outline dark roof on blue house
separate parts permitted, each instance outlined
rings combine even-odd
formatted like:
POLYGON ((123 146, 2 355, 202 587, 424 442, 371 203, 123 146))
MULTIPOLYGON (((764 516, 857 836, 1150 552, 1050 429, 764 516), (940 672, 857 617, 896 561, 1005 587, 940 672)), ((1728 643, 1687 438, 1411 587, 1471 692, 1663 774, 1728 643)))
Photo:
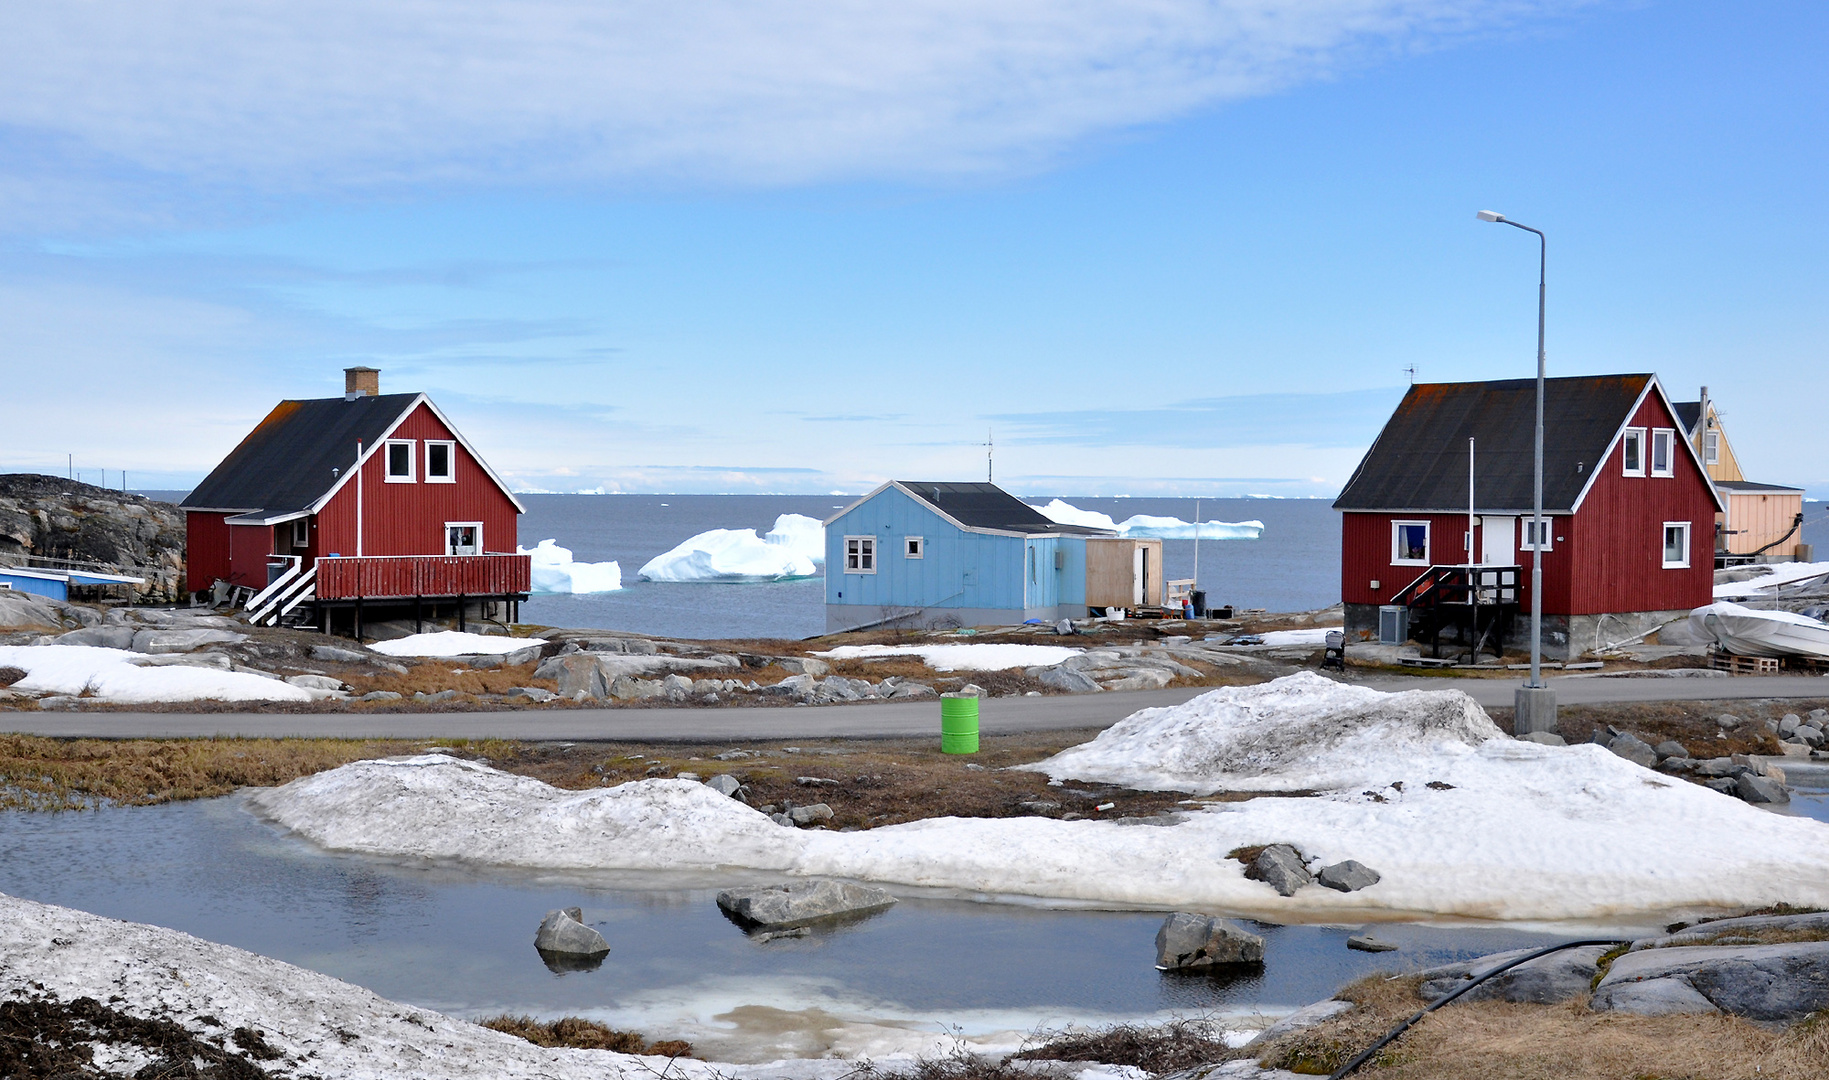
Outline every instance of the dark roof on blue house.
POLYGON ((992 483, 962 483, 897 481, 895 485, 965 527, 1020 533, 1102 536, 1115 535, 1112 531, 1064 524, 1051 520, 1034 508, 992 483))

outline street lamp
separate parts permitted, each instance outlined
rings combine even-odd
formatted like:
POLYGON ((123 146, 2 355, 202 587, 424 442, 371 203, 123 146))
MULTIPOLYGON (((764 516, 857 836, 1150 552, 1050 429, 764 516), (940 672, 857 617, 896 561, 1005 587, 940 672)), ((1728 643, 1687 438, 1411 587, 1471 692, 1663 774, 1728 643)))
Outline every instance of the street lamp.
POLYGON ((1515 693, 1514 734, 1519 736, 1538 731, 1553 731, 1557 725, 1554 691, 1543 684, 1541 673, 1541 654, 1542 552, 1547 531, 1543 515, 1544 408, 1545 382, 1544 320, 1547 241, 1542 231, 1511 220, 1496 212, 1482 209, 1476 216, 1481 221, 1506 224, 1537 235, 1540 241, 1540 273, 1534 452, 1533 516, 1529 534, 1533 556, 1531 591, 1531 657, 1529 682, 1515 693))

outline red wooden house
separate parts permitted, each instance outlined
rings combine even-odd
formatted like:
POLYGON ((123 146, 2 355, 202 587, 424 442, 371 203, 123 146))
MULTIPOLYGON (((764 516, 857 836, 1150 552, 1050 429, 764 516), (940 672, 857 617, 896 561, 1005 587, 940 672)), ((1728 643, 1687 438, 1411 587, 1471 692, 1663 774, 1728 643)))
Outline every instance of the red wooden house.
MULTIPOLYGON (((1656 376, 1640 374, 1547 379, 1545 390, 1543 599, 1544 653, 1563 660, 1633 637, 1711 602, 1715 515, 1723 508, 1718 494, 1656 376)), ((1535 399, 1534 379, 1413 385, 1334 504, 1342 513, 1342 591, 1349 640, 1368 638, 1379 632, 1381 607, 1415 615, 1420 607, 1439 606, 1422 622, 1441 621, 1443 602, 1492 605, 1499 635, 1530 608, 1535 399)))
POLYGON ((518 516, 526 508, 425 394, 380 395, 374 368, 347 369, 346 392, 341 398, 282 401, 182 502, 187 518, 187 588, 198 593, 222 583, 254 592, 247 608, 256 621, 270 623, 309 604, 327 632, 334 612, 346 609, 358 634, 364 604, 375 618, 382 608, 454 609, 460 621, 483 605, 508 604, 511 613, 530 589, 530 560, 516 552, 518 516))

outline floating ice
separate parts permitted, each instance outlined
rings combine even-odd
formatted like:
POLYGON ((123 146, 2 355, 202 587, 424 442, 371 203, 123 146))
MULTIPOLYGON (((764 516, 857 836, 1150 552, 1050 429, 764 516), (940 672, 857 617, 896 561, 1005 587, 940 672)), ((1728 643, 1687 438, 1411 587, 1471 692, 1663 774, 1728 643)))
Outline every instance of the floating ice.
POLYGON ((748 529, 716 529, 695 535, 669 551, 650 559, 639 571, 640 579, 656 582, 725 582, 772 581, 815 576, 825 556, 823 523, 799 514, 782 514, 765 538, 748 529))
POLYGON ((1172 517, 1134 515, 1120 523, 1104 513, 1080 509, 1058 498, 1036 509, 1056 523, 1115 530, 1123 537, 1176 539, 1259 539, 1264 528, 1262 521, 1226 522, 1216 520, 1195 524, 1172 517))
POLYGON ((878 645, 842 646, 812 655, 834 659, 850 659, 898 656, 919 656, 929 667, 939 671, 991 671, 1022 667, 1054 666, 1077 654, 1081 650, 1066 647, 1018 644, 953 644, 925 646, 900 646, 878 645))
POLYGON ((446 657, 480 655, 501 655, 527 648, 546 644, 545 639, 484 635, 453 631, 411 635, 370 645, 372 651, 398 657, 446 657))
POLYGON ((517 546, 517 553, 531 556, 532 590, 533 594, 582 594, 618 591, 622 588, 619 562, 582 563, 574 562, 572 550, 557 545, 554 539, 541 540, 533 550, 517 546))
POLYGON ((142 653, 94 646, 0 646, 0 667, 12 667, 27 671, 26 677, 13 684, 12 690, 71 695, 89 694, 97 700, 125 703, 147 703, 204 700, 239 701, 309 701, 328 696, 326 691, 311 691, 258 675, 180 663, 149 667, 137 666, 151 659, 142 653))

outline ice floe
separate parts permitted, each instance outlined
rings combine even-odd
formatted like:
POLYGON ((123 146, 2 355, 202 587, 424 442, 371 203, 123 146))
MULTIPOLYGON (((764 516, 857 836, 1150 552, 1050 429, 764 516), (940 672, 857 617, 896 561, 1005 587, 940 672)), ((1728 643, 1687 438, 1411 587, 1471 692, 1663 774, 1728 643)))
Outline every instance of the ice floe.
POLYGON ((531 556, 532 592, 536 594, 586 594, 619 591, 622 587, 620 564, 615 561, 592 563, 576 562, 570 549, 558 546, 555 539, 541 540, 533 549, 517 546, 517 553, 531 556))
POLYGON ((1116 530, 1122 537, 1218 540, 1241 539, 1259 539, 1264 528, 1263 522, 1256 520, 1237 522, 1212 521, 1192 523, 1174 517, 1135 515, 1120 523, 1102 512, 1084 510, 1060 499, 1056 499, 1035 509, 1056 523, 1116 530))
POLYGON ((131 651, 95 646, 0 646, 0 667, 15 667, 28 673, 12 686, 12 690, 74 696, 89 695, 92 700, 131 704, 207 700, 234 701, 310 701, 327 696, 327 692, 293 686, 275 678, 198 664, 164 662, 154 666, 140 666, 156 662, 152 657, 131 651))
POLYGON ((639 571, 640 579, 655 582, 746 582, 783 580, 815 576, 825 557, 823 523, 798 514, 782 514, 764 538, 751 529, 718 529, 700 533, 648 561, 639 571))
POLYGON ((1094 820, 938 818, 850 833, 789 829, 692 781, 647 780, 594 791, 565 791, 441 755, 357 763, 250 796, 250 806, 311 840, 341 850, 551 868, 738 868, 1147 908, 1187 907, 1290 922, 1445 917, 1518 920, 1645 920, 1701 910, 1787 903, 1829 907, 1829 825, 1769 813, 1703 787, 1653 773, 1593 745, 1554 748, 1505 738, 1471 699, 1456 691, 1381 692, 1335 684, 1306 672, 1258 687, 1218 689, 1175 708, 1142 711, 1096 740, 1041 764, 1052 775, 1158 788, 1319 793, 1308 797, 1265 796, 1195 809, 1159 829, 1094 820), (1311 887, 1284 899, 1223 854, 1237 848, 1281 842, 1329 863, 1354 858, 1384 875, 1379 884, 1352 894, 1311 887))
POLYGON ((992 671, 1023 667, 1054 666, 1077 654, 1081 650, 1066 647, 1019 644, 950 644, 946 645, 912 646, 871 645, 845 646, 812 654, 818 657, 839 660, 876 658, 898 656, 918 656, 935 671, 992 671))
POLYGON ((413 634, 402 638, 379 642, 368 647, 374 651, 395 657, 448 657, 474 655, 501 655, 546 644, 546 640, 537 638, 520 638, 497 635, 483 635, 453 631, 413 634))

